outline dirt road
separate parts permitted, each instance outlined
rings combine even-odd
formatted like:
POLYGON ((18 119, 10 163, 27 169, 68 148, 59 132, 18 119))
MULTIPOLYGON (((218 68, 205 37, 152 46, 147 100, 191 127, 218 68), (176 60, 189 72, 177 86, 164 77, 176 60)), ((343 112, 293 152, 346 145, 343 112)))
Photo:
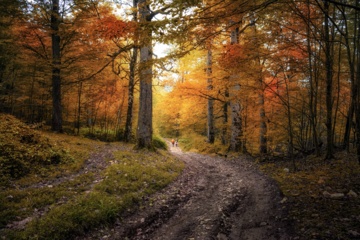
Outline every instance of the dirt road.
POLYGON ((192 240, 216 239, 220 240, 233 239, 248 240, 293 239, 290 235, 290 226, 286 218, 285 207, 281 202, 282 198, 274 182, 259 172, 251 161, 245 158, 227 159, 220 157, 213 157, 192 153, 183 153, 178 147, 170 147, 171 152, 186 163, 186 168, 178 179, 163 190, 147 199, 145 206, 138 212, 118 221, 115 226, 98 231, 87 236, 86 239, 133 239, 192 240))

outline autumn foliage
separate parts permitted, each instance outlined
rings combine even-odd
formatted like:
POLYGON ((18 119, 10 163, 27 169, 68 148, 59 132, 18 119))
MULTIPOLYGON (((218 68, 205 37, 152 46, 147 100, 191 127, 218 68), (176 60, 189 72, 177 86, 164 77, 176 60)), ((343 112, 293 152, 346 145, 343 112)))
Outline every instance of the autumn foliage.
POLYGON ((127 22, 117 18, 116 16, 112 15, 108 15, 101 18, 96 22, 96 26, 94 27, 94 31, 98 32, 100 36, 108 40, 123 38, 130 38, 134 35, 135 27, 136 29, 136 24, 131 22, 127 22))
MULTIPOLYGON (((208 102, 213 101, 213 117, 215 124, 215 139, 226 147, 234 130, 230 117, 234 101, 240 104, 238 110, 241 117, 241 141, 251 154, 280 152, 288 156, 313 153, 320 155, 325 148, 344 147, 350 151, 350 143, 357 140, 356 120, 360 118, 355 110, 358 103, 356 96, 358 55, 357 12, 350 1, 348 6, 322 3, 293 1, 283 5, 264 1, 245 2, 241 1, 204 1, 203 5, 190 1, 184 5, 175 0, 171 6, 148 12, 149 16, 139 25, 139 9, 121 6, 124 11, 120 14, 109 4, 102 1, 74 2, 73 8, 62 8, 58 33, 60 37, 63 117, 66 131, 109 140, 123 139, 127 116, 133 123, 137 121, 139 101, 139 63, 138 54, 142 44, 148 42, 147 36, 152 36, 154 41, 174 44, 169 56, 161 59, 157 48, 147 50, 153 57, 144 65, 155 79, 153 91, 157 94, 154 103, 154 131, 164 136, 176 135, 180 136, 190 131, 204 137, 207 132, 208 102), (327 144, 328 139, 334 139, 334 143, 327 144), (154 16, 164 15, 163 19, 154 16), (191 14, 187 11, 191 5, 191 14), (326 21, 328 29, 324 29, 326 21), (209 60, 209 50, 212 55, 209 60)), ((1 59, 0 106, 2 112, 11 113, 30 122, 48 122, 52 112, 52 86, 50 80, 53 70, 50 21, 51 7, 40 1, 28 2, 27 9, 16 0, 4 13, 9 14, 3 19, 5 32, 2 48, 6 48, 1 59)), ((132 123, 131 127, 131 137, 136 136, 136 129, 132 123)), ((155 9, 161 5, 154 4, 148 7, 155 9)))
POLYGON ((245 53, 244 46, 241 44, 228 44, 224 46, 224 50, 219 60, 220 65, 224 68, 231 68, 229 69, 235 68, 240 64, 247 60, 245 53))

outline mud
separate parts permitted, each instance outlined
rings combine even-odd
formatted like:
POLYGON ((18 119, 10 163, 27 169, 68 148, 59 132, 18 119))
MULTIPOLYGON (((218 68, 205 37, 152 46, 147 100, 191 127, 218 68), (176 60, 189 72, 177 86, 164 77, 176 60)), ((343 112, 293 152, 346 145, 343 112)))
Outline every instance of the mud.
POLYGON ((97 229, 78 239, 113 239, 180 240, 202 240, 211 239, 226 240, 234 239, 265 240, 278 239, 282 240, 293 239, 291 224, 286 215, 286 207, 282 202, 282 196, 274 181, 262 174, 251 159, 246 157, 229 158, 208 156, 192 153, 183 153, 178 147, 170 147, 170 151, 178 158, 186 163, 185 169, 177 179, 163 190, 149 197, 135 213, 131 213, 120 219, 112 226, 97 229))

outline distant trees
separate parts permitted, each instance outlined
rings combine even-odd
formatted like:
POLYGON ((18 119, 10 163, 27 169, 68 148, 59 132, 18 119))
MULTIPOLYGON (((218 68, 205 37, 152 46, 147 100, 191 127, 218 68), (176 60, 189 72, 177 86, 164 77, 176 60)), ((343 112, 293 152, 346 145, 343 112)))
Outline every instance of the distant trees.
MULTIPOLYGON (((227 111, 223 114, 220 109, 235 98, 241 102, 241 108, 233 112, 242 116, 243 141, 250 152, 264 154, 275 151, 285 151, 289 154, 319 154, 325 146, 325 157, 331 160, 336 147, 343 146, 349 150, 350 142, 359 147, 357 106, 359 97, 357 71, 359 51, 358 18, 359 12, 357 0, 348 2, 307 0, 307 1, 293 1, 279 4, 269 1, 256 1, 252 4, 242 1, 207 2, 206 8, 199 7, 199 15, 188 19, 195 22, 203 20, 202 16, 207 15, 206 21, 216 23, 221 30, 214 29, 209 35, 194 28, 192 42, 199 43, 211 36, 213 40, 212 55, 212 80, 215 87, 210 96, 205 96, 199 83, 197 87, 194 81, 207 81, 189 73, 193 67, 182 68, 180 72, 188 72, 184 84, 184 78, 174 87, 182 90, 182 103, 190 95, 192 100, 194 95, 215 99, 215 138, 223 138, 223 122, 219 121, 222 116, 226 119, 227 111), (231 68, 236 69, 241 89, 235 94, 228 95, 226 88, 230 90, 229 80, 232 75, 228 73, 231 68), (226 31, 229 35, 236 26, 240 27, 238 37, 237 48, 224 45, 226 38, 221 34, 226 31), (228 25, 229 17, 237 19, 233 25, 228 25), (259 112, 258 116, 253 115, 254 111, 259 112), (242 8, 234 7, 241 4, 242 8)), ((235 133, 228 124, 226 128, 231 134, 235 133)), ((209 69, 205 64, 203 60, 202 69, 209 69)), ((200 60, 195 62, 201 68, 200 60)), ((208 55, 204 50, 203 59, 208 55)), ((198 55, 191 55, 196 58, 201 59, 198 55)))
POLYGON ((22 9, 24 6, 23 1, 15 0, 2 0, 0 8, 0 76, 0 111, 5 111, 13 113, 14 109, 15 93, 16 90, 15 87, 18 76, 19 70, 18 57, 20 53, 20 49, 16 46, 16 37, 15 30, 18 23, 22 19, 23 15, 22 9))
MULTIPOLYGON (((107 86, 105 92, 109 93, 109 84, 100 84, 104 80, 111 82, 115 79, 119 80, 128 78, 126 63, 126 53, 132 48, 132 37, 135 25, 120 20, 115 17, 109 5, 99 2, 68 2, 64 4, 60 1, 49 2, 39 1, 31 1, 19 8, 17 13, 13 15, 12 32, 14 36, 14 49, 22 50, 22 54, 14 58, 21 68, 17 68, 17 77, 13 84, 13 93, 6 91, 2 98, 4 104, 3 111, 11 112, 16 115, 26 119, 30 122, 50 121, 53 130, 61 132, 65 122, 66 129, 75 127, 79 129, 81 122, 83 126, 88 126, 90 131, 98 123, 99 118, 98 114, 102 112, 114 117, 105 117, 106 121, 116 128, 116 118, 126 114, 116 114, 122 109, 104 111, 99 111, 99 108, 110 106, 103 101, 110 101, 110 98, 98 97, 96 92, 101 89, 100 85, 107 86), (10 95, 13 100, 9 101, 10 95)), ((116 91, 119 97, 114 103, 119 102, 119 107, 126 109, 121 94, 126 93, 120 88, 116 91)), ((4 81, 9 82, 11 77, 5 76, 4 81)), ((117 89, 122 84, 115 84, 117 89)))

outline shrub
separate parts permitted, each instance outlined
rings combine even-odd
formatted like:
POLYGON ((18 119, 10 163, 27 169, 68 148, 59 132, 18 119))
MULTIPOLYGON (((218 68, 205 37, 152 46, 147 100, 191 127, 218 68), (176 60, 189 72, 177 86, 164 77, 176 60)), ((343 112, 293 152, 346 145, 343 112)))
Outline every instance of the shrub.
POLYGON ((160 149, 162 149, 167 150, 168 148, 168 147, 165 141, 159 137, 155 136, 154 136, 152 140, 152 142, 155 148, 160 149))

